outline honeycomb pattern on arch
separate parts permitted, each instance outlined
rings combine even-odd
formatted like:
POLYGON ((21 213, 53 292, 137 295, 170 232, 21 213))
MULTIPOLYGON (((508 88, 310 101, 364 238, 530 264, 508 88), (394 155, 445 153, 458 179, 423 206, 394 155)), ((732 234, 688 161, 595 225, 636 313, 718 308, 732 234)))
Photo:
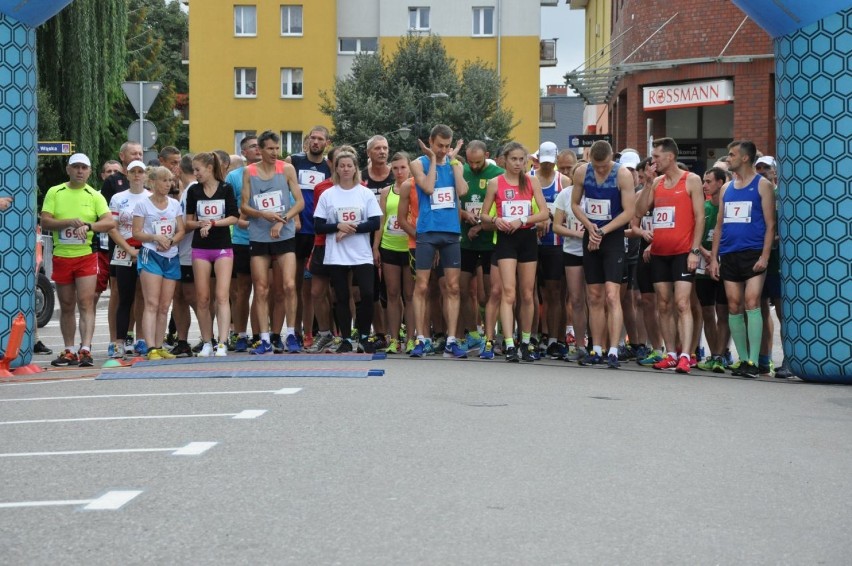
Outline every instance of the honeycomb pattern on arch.
POLYGON ((783 293, 785 298, 784 349, 798 374, 809 380, 852 383, 852 355, 849 338, 852 334, 852 240, 848 220, 852 204, 852 137, 852 107, 847 104, 852 95, 852 10, 847 9, 775 41, 777 82, 778 152, 780 159, 781 198, 779 205, 783 293))
POLYGON ((32 332, 35 327, 34 312, 35 269, 34 264, 36 185, 35 173, 37 165, 35 147, 37 140, 35 34, 34 30, 0 14, 0 194, 14 197, 13 206, 0 214, 0 334, 0 348, 6 348, 12 318, 22 311, 27 319, 27 331, 18 363, 28 363, 31 357, 32 332))

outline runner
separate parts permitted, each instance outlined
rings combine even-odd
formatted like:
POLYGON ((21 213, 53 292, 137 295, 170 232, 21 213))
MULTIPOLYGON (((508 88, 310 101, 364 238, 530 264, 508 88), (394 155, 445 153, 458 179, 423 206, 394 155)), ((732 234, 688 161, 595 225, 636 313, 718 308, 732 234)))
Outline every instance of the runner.
POLYGON ((215 299, 218 328, 218 343, 215 347, 215 356, 227 356, 226 342, 231 319, 229 292, 233 263, 233 253, 229 227, 237 223, 239 212, 232 187, 225 183, 221 161, 215 153, 198 153, 193 158, 193 169, 198 182, 187 189, 186 215, 185 224, 188 229, 195 230, 192 241, 192 263, 196 296, 196 311, 204 345, 198 355, 202 357, 214 356, 213 327, 210 303, 212 273, 215 272, 215 299))
POLYGON ((602 346, 607 340, 609 347, 606 362, 609 368, 616 369, 620 367, 617 348, 623 326, 623 317, 620 298, 620 287, 623 277, 625 256, 624 243, 624 227, 634 215, 635 195, 632 174, 624 167, 612 161, 612 147, 606 141, 597 141, 591 146, 590 153, 591 163, 581 165, 574 171, 572 199, 572 210, 575 216, 585 227, 583 253, 583 264, 589 308, 592 350, 586 358, 579 362, 583 365, 603 364, 602 346), (585 210, 579 206, 585 195, 586 199, 585 210))
POLYGON ((316 206, 314 217, 316 232, 330 235, 326 240, 325 263, 329 268, 336 298, 337 321, 348 321, 349 326, 339 329, 344 339, 337 349, 338 353, 357 351, 372 353, 376 351, 376 337, 371 335, 372 319, 374 306, 372 293, 374 271, 373 256, 369 233, 379 229, 382 213, 373 193, 361 184, 356 154, 342 151, 335 154, 333 177, 335 186, 324 192, 316 206), (356 307, 356 329, 358 338, 354 342, 344 337, 350 334, 352 315, 350 305, 349 274, 361 289, 361 298, 356 307))
POLYGON ((721 208, 714 233, 713 247, 708 269, 712 277, 724 281, 729 310, 729 328, 740 359, 731 369, 734 375, 750 378, 758 377, 757 361, 762 337, 762 316, 760 310, 760 300, 771 250, 775 237, 775 198, 773 186, 767 179, 757 174, 753 168, 757 149, 752 141, 735 141, 728 145, 729 170, 735 174, 734 180, 723 186, 721 194, 721 208))
POLYGON ((69 180, 48 190, 44 200, 41 216, 42 228, 53 231, 53 268, 52 277, 57 287, 57 294, 60 305, 60 327, 66 349, 50 364, 57 367, 74 366, 89 367, 93 365, 91 345, 95 327, 95 308, 94 301, 99 260, 92 250, 92 235, 96 232, 108 232, 115 224, 104 197, 87 184, 91 171, 91 162, 85 154, 77 153, 70 156, 66 169, 69 180), (81 341, 79 352, 75 340, 75 305, 79 313, 79 329, 81 341))
POLYGON ((145 304, 140 333, 144 341, 149 345, 148 360, 176 358, 173 354, 163 348, 162 343, 175 286, 181 275, 177 244, 184 236, 184 221, 180 203, 168 195, 173 187, 173 174, 166 166, 153 167, 148 173, 149 185, 153 190, 152 195, 136 204, 133 214, 132 236, 134 240, 141 242, 142 249, 137 262, 145 304))
POLYGON ((496 228, 496 240, 493 259, 499 269, 502 286, 500 316, 506 348, 505 352, 506 362, 535 362, 535 347, 530 342, 532 321, 536 303, 535 280, 538 258, 535 224, 549 219, 549 213, 538 178, 525 173, 529 155, 525 147, 516 141, 503 145, 503 154, 506 165, 505 173, 489 181, 482 209, 490 211, 492 206, 496 204, 496 212, 492 217, 489 213, 483 217, 483 223, 496 228), (515 327, 514 313, 515 301, 519 295, 521 303, 519 309, 518 334, 520 346, 516 349, 512 333, 515 327))

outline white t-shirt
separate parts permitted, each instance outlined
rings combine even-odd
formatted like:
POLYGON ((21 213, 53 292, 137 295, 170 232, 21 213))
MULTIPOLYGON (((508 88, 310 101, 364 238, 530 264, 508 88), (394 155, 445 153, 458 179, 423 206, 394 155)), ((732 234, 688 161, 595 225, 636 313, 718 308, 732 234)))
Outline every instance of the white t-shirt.
MULTIPOLYGON (((564 225, 573 230, 584 230, 583 226, 576 218, 572 210, 571 203, 573 186, 569 186, 560 191, 555 201, 555 208, 561 210, 565 213, 565 221, 564 225)), ((563 237, 563 252, 577 256, 583 256, 582 238, 568 237, 563 237)), ((581 207, 585 207, 585 195, 581 200, 581 207)))
POLYGON ((149 199, 152 193, 145 188, 141 193, 136 194, 128 190, 117 193, 110 200, 109 207, 114 220, 116 221, 118 230, 122 237, 126 239, 132 238, 132 232, 133 214, 136 206, 139 202, 149 199))
MULTIPOLYGON (((348 222, 361 223, 372 217, 383 215, 373 192, 362 184, 347 190, 337 185, 323 192, 315 208, 314 216, 325 220, 329 223, 348 222)), ((341 265, 348 266, 374 263, 369 233, 354 233, 337 242, 336 233, 328 233, 326 240, 326 248, 324 261, 325 265, 341 265)))
MULTIPOLYGON (((169 196, 166 208, 162 210, 155 206, 149 198, 138 203, 133 213, 134 217, 144 217, 143 232, 149 234, 160 234, 173 238, 177 231, 177 218, 183 216, 180 203, 169 196)), ((175 257, 178 253, 178 247, 174 246, 164 252, 159 252, 156 242, 144 242, 143 246, 167 258, 175 257)))

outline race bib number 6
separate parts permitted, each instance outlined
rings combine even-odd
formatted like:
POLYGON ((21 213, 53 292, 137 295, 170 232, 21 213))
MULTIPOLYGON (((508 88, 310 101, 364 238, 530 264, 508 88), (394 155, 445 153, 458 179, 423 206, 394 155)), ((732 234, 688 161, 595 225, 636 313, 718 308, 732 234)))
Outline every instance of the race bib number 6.
POLYGON ((197 218, 200 220, 220 220, 224 218, 224 208, 225 204, 224 199, 218 199, 214 200, 201 200, 197 202, 196 211, 197 209, 197 218))
POLYGON ((454 208, 455 199, 455 195, 453 187, 436 187, 430 198, 431 200, 431 210, 454 208))
POLYGON ((362 219, 361 209, 356 207, 337 208, 337 222, 354 223, 360 223, 362 219))

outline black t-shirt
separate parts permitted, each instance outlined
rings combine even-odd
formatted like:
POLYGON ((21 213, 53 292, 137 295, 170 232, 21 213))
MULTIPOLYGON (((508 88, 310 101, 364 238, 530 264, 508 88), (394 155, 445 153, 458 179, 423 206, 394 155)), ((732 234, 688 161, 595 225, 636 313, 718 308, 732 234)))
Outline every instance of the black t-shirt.
POLYGON ((370 177, 368 168, 364 168, 361 172, 362 181, 367 188, 371 189, 375 196, 378 198, 382 189, 389 186, 394 183, 394 178, 392 170, 385 179, 379 180, 375 180, 370 177))
MULTIPOLYGON (((230 216, 239 217, 239 211, 233 187, 228 183, 220 182, 213 196, 207 196, 201 183, 196 183, 187 188, 186 215, 194 214, 197 220, 202 220, 212 213, 216 217, 211 219, 220 220, 230 216), (224 213, 219 207, 224 206, 224 213)), ((206 238, 202 237, 200 230, 195 230, 192 243, 192 248, 205 249, 227 249, 232 247, 230 232, 230 226, 216 226, 211 229, 206 238)))
MULTIPOLYGON (((118 193, 129 189, 130 185, 129 180, 123 172, 118 172, 105 179, 101 187, 100 192, 109 204, 114 195, 118 193)), ((108 246, 106 247, 100 245, 101 238, 97 234, 92 241, 93 252, 99 249, 111 252, 114 244, 111 239, 107 238, 108 246)))

